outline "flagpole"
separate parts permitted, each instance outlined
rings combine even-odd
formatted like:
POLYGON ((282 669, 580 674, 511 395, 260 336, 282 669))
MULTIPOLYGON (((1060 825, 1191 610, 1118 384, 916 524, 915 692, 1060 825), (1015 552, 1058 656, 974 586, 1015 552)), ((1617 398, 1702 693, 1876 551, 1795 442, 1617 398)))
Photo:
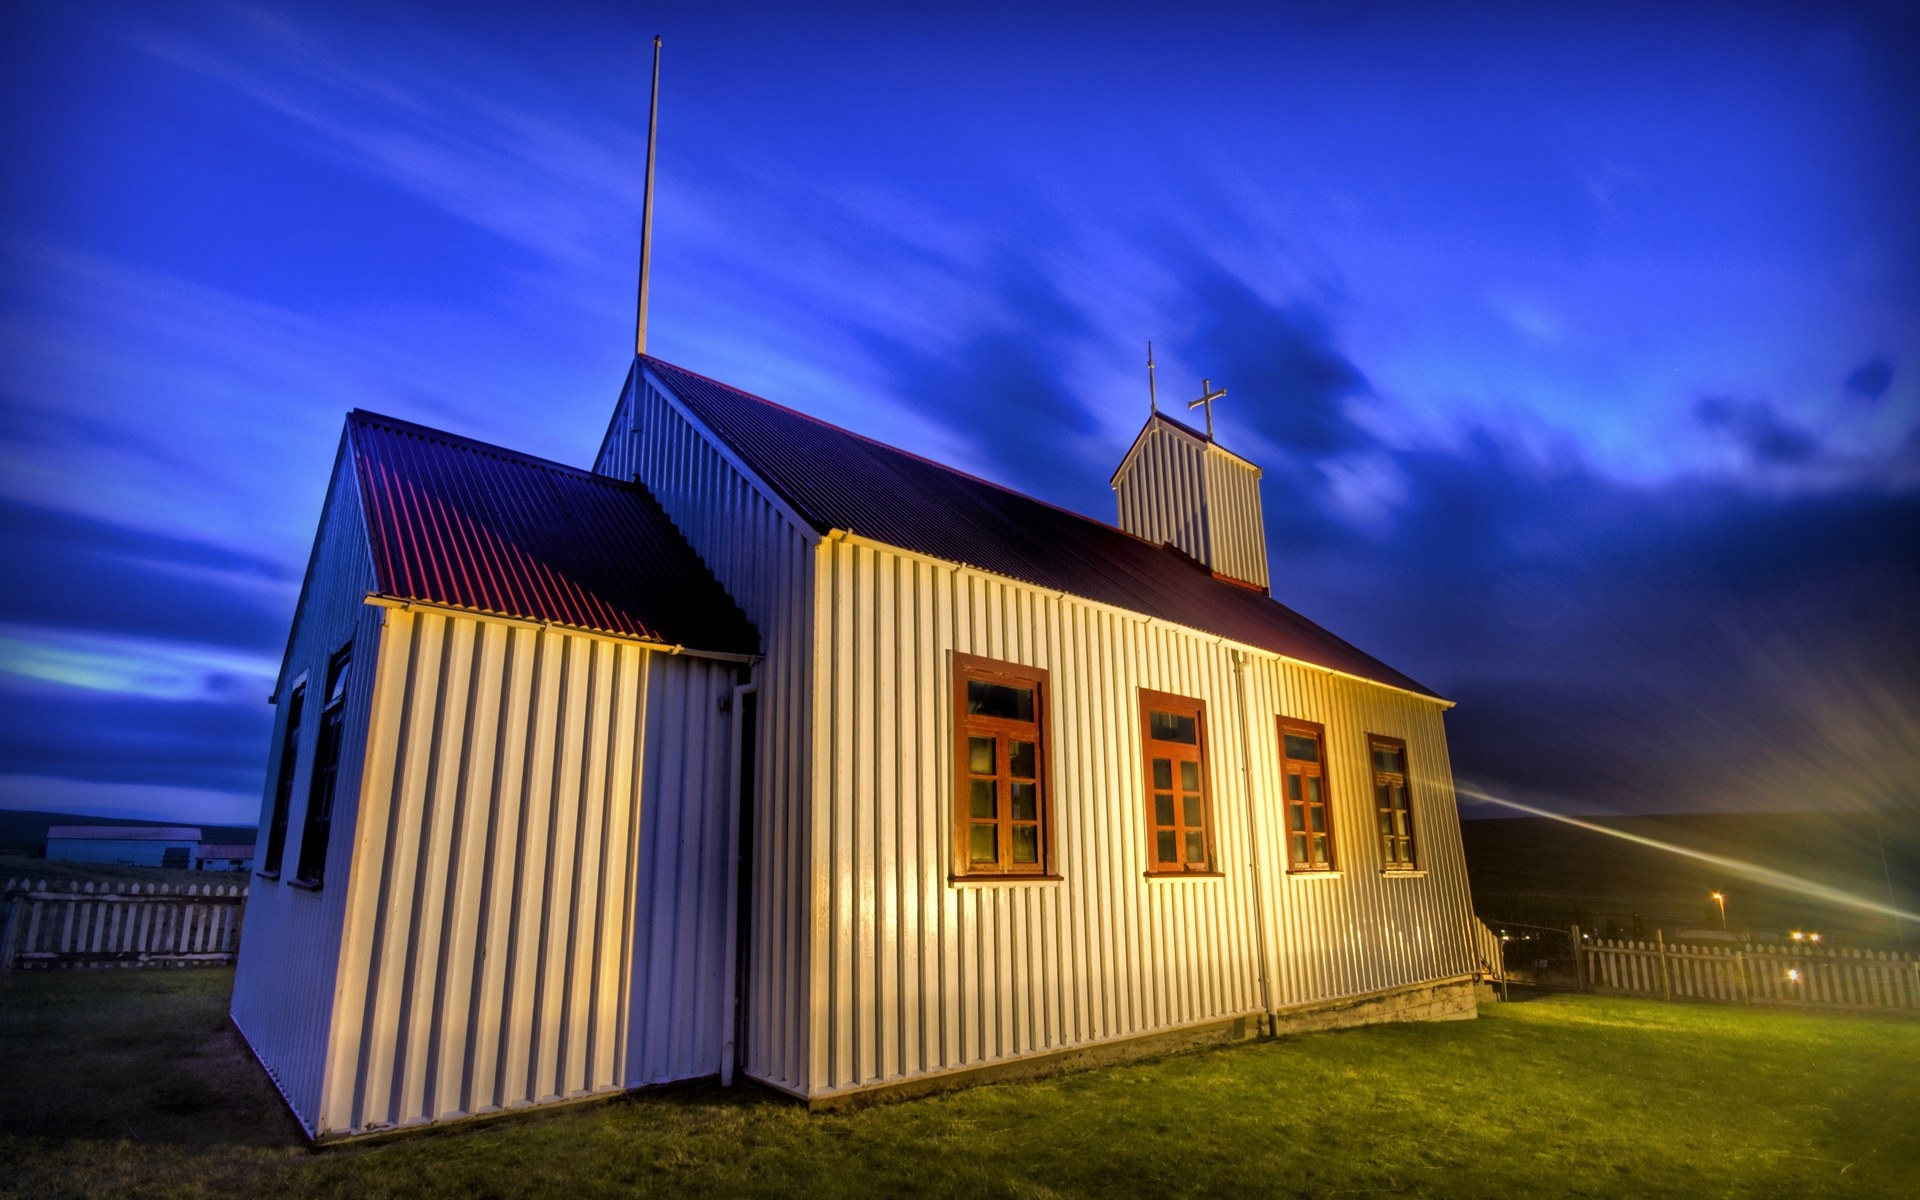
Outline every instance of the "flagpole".
POLYGON ((636 355, 644 355, 646 350, 651 246, 651 224, 653 205, 661 48, 662 38, 657 35, 653 40, 654 48, 653 68, 643 200, 643 219, 641 237, 635 344, 636 355))

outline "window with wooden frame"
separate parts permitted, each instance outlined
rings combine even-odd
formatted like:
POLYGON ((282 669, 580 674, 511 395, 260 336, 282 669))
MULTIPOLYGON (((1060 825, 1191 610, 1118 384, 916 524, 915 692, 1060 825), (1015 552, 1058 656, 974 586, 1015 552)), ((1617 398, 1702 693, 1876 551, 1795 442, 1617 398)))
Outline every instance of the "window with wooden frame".
POLYGON ((1405 742, 1397 738, 1369 734, 1369 746, 1384 870, 1415 870, 1415 847, 1405 742))
POLYGON ((351 643, 332 654, 327 671, 318 747, 313 769, 294 882, 316 889, 322 884, 330 834, 344 734, 348 670, 351 660, 351 643))
POLYGON ((1333 847, 1330 812, 1324 774, 1324 729, 1320 724, 1282 717, 1277 721, 1282 750, 1283 790, 1289 869, 1298 872, 1333 870, 1333 847))
POLYGON ((1210 800, 1206 766, 1206 733, 1203 701, 1142 688, 1140 696, 1150 874, 1213 873, 1210 800))
POLYGON ((296 772, 306 690, 304 679, 293 688, 287 708, 273 803, 269 818, 269 827, 261 875, 277 879, 281 870, 296 772))
POLYGON ((955 778, 953 873, 959 877, 1044 877, 1052 874, 1054 854, 1046 729, 1049 719, 1048 673, 1044 670, 957 653, 953 654, 955 778))

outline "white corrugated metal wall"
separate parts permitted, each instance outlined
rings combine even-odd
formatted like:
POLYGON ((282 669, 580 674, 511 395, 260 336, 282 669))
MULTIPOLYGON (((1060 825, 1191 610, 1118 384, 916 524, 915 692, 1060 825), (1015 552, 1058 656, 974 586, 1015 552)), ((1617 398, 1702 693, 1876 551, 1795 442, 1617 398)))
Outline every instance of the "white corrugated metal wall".
POLYGON ((760 710, 750 869, 749 950, 741 987, 747 1023, 742 1066, 748 1075, 789 1091, 804 1091, 807 1077, 806 1020, 810 891, 806 796, 810 778, 808 725, 812 700, 814 534, 743 473, 681 407, 637 369, 630 376, 594 469, 601 474, 643 482, 760 632, 768 657, 756 667, 760 710))
POLYGON ((737 798, 732 794, 730 722, 739 714, 721 710, 738 678, 737 667, 704 659, 656 654, 653 658, 646 713, 646 744, 654 748, 646 773, 641 809, 631 1002, 628 1019, 626 1085, 639 1086, 714 1075, 719 1069, 722 1043, 732 1036, 725 984, 726 953, 733 944, 725 924, 729 908, 726 890, 731 826, 737 815, 737 798))
POLYGON ((630 641, 424 608, 388 609, 353 867, 321 1136, 357 1133, 564 1099, 718 1069, 724 898, 718 883, 698 883, 724 869, 730 801, 726 787, 727 733, 712 699, 734 679, 729 665, 658 654, 630 641), (641 1007, 648 1013, 648 1041, 630 1044, 628 1014, 641 1007), (660 922, 677 923, 684 944, 662 955, 660 922))
POLYGON ((256 877, 249 897, 232 997, 232 1017, 310 1134, 320 1121, 328 1034, 332 1016, 364 744, 380 642, 380 616, 362 603, 374 579, 358 488, 349 456, 341 453, 336 460, 282 674, 255 855, 256 866, 263 867, 291 686, 305 673, 309 682, 279 881, 256 877), (353 641, 345 725, 323 888, 316 891, 292 887, 318 744, 326 669, 331 654, 353 641))
POLYGON ((829 899, 815 914, 813 1094, 822 1094, 1261 1011, 1244 807, 1236 797, 1240 758, 1228 651, 1174 628, 855 539, 839 539, 822 548, 823 661, 816 771, 816 885, 829 899), (1041 667, 1053 672, 1052 765, 1060 881, 949 885, 952 650, 1041 667), (1139 686, 1201 697, 1207 704, 1220 878, 1148 879, 1136 696, 1139 686))
POLYGON ((1148 430, 1116 481, 1119 527, 1155 543, 1169 543, 1197 560, 1207 562, 1210 549, 1206 519, 1205 448, 1188 436, 1167 432, 1157 420, 1148 430))
POLYGON ((1276 1009, 1470 973, 1474 969, 1472 912, 1440 704, 1404 692, 1265 655, 1248 655, 1250 737, 1256 797, 1275 971, 1271 1001, 1276 1009), (1280 793, 1279 715, 1320 723, 1326 728, 1325 775, 1334 838, 1336 874, 1287 872, 1280 793), (1382 872, 1367 734, 1395 736, 1407 742, 1419 871, 1407 875, 1382 872))
POLYGON ((1247 651, 1245 778, 1234 648, 1220 639, 850 537, 823 542, 819 586, 822 656, 817 692, 815 887, 811 1095, 822 1095, 1263 1010, 1246 786, 1249 777, 1275 963, 1274 1008, 1470 972, 1464 874, 1437 703, 1247 651), (1046 668, 1053 674, 1052 757, 1059 881, 949 884, 952 650, 1046 668), (1218 879, 1148 879, 1136 690, 1144 686, 1206 701, 1218 879), (1289 879, 1280 856, 1276 715, 1325 723, 1344 870, 1339 878, 1289 879), (1413 759, 1415 812, 1423 831, 1422 876, 1383 878, 1371 833, 1371 786, 1364 786, 1366 732, 1404 736, 1413 759))
POLYGON ((1208 511, 1207 525, 1211 541, 1210 554, 1205 560, 1214 571, 1237 580, 1267 587, 1268 581, 1264 520, 1259 491, 1260 471, 1251 464, 1212 445, 1206 449, 1205 485, 1208 511))
POLYGON ((1156 543, 1170 543, 1224 576, 1265 587, 1268 581, 1264 523, 1259 493, 1259 468, 1215 445, 1208 445, 1156 422, 1148 427, 1115 479, 1118 522, 1123 529, 1156 543))

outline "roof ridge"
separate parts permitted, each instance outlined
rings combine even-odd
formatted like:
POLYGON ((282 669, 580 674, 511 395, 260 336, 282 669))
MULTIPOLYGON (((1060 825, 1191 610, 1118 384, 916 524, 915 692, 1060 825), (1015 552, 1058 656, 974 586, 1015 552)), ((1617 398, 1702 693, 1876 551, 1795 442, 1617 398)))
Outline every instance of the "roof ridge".
POLYGON ((674 370, 758 403, 774 408, 831 431, 871 445, 892 454, 901 456, 1004 493, 1156 548, 1163 545, 1092 516, 971 473, 813 415, 650 355, 641 355, 645 361, 674 370))
POLYGON ((468 436, 361 408, 349 411, 348 420, 352 426, 385 425, 391 432, 438 442, 451 448, 492 457, 519 465, 566 475, 621 490, 632 490, 637 484, 583 468, 530 454, 468 436))

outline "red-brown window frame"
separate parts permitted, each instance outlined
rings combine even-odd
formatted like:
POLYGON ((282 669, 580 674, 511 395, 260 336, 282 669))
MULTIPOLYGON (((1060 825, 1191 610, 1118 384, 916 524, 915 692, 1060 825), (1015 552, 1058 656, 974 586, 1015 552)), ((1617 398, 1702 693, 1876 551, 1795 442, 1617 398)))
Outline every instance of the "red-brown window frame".
MULTIPOLYGON (((1195 698, 1143 688, 1138 689, 1141 748, 1142 811, 1146 834, 1147 875, 1163 877, 1193 877, 1219 874, 1215 840, 1205 701, 1195 698), (1196 720, 1196 743, 1194 748, 1200 786, 1203 844, 1206 861, 1197 865, 1186 863, 1184 853, 1184 835, 1178 838, 1183 860, 1176 867, 1160 864, 1157 849, 1157 836, 1162 828, 1171 828, 1183 835, 1186 827, 1176 806, 1176 825, 1169 827, 1160 826, 1155 810, 1152 762, 1154 745, 1178 746, 1182 743, 1155 742, 1151 735, 1151 715, 1153 711, 1193 716, 1196 720)), ((1176 802, 1180 791, 1176 785, 1176 802)))
POLYGON ((952 655, 952 721, 953 793, 951 807, 951 870, 953 878, 974 880, 1055 878, 1056 842, 1050 763, 1050 678, 1047 670, 955 651, 952 655), (971 863, 969 851, 972 820, 968 807, 971 777, 967 739, 971 736, 1005 734, 1032 728, 1035 740, 1039 855, 1036 864, 1013 864, 1011 857, 1011 813, 1005 806, 997 818, 1000 862, 987 869, 971 863), (973 679, 1032 688, 1035 694, 1035 719, 1030 727, 1021 722, 969 714, 966 683, 973 679))
POLYGON ((1327 751, 1324 724, 1282 716, 1277 718, 1281 771, 1282 836, 1285 841, 1289 872, 1307 873, 1336 871, 1338 861, 1330 789, 1326 771, 1327 751), (1321 806, 1327 848, 1326 863, 1311 862, 1311 838, 1310 803, 1305 799, 1307 764, 1301 764, 1303 827, 1309 840, 1309 860, 1302 861, 1295 858, 1293 851, 1292 801, 1288 789, 1290 765, 1300 761, 1289 758, 1286 751, 1286 738, 1289 734, 1312 737, 1318 747, 1318 760, 1312 764, 1311 774, 1320 779, 1321 806))
POLYGON ((1404 739, 1391 736, 1369 733, 1367 737, 1367 767, 1375 818, 1376 842, 1381 847, 1383 872, 1408 872, 1419 870, 1420 841, 1413 812, 1410 757, 1404 739), (1379 771, 1374 762, 1375 748, 1398 750, 1402 769, 1399 780, 1405 803, 1405 835, 1407 862, 1396 862, 1389 857, 1384 839, 1390 836, 1400 837, 1379 829, 1380 813, 1392 811, 1379 805, 1379 791, 1384 777, 1390 777, 1394 773, 1379 771))

